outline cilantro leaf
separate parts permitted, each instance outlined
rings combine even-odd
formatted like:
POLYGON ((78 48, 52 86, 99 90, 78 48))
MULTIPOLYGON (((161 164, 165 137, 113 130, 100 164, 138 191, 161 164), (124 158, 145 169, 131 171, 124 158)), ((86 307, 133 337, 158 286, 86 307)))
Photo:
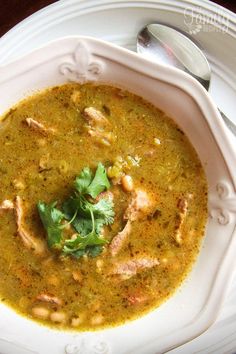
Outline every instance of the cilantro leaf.
POLYGON ((88 218, 81 217, 77 217, 72 224, 75 229, 81 236, 85 236, 91 232, 92 230, 92 220, 88 218))
POLYGON ((89 167, 85 167, 82 171, 78 177, 76 177, 75 183, 75 187, 78 192, 82 194, 88 194, 87 191, 88 186, 90 185, 93 179, 92 173, 89 167))
POLYGON ((48 245, 51 249, 51 247, 59 245, 61 241, 62 235, 62 231, 61 222, 64 218, 64 214, 58 209, 56 207, 57 202, 53 202, 49 204, 39 201, 37 205, 37 206, 41 220, 47 232, 47 239, 48 245))
POLYGON ((95 221, 95 231, 99 234, 103 225, 107 225, 113 223, 114 217, 113 202, 109 200, 105 199, 101 199, 97 204, 93 204, 88 201, 82 196, 73 196, 66 200, 63 204, 63 211, 67 219, 70 220, 72 219, 78 209, 78 213, 72 224, 78 233, 79 233, 83 236, 87 234, 92 231, 91 211, 93 212, 95 221))
POLYGON ((70 220, 73 216, 80 206, 80 198, 74 195, 74 196, 69 197, 67 200, 66 199, 62 205, 62 209, 66 219, 70 220))
POLYGON ((88 247, 87 250, 87 254, 93 258, 98 256, 102 251, 102 246, 98 245, 93 247, 88 247))
MULTIPOLYGON (((92 220, 88 218, 82 217, 77 217, 72 223, 72 224, 75 229, 81 236, 85 236, 86 235, 92 231, 92 220)), ((95 232, 99 235, 101 232, 104 222, 102 219, 95 219, 95 232)))
POLYGON ((82 249, 83 250, 77 250, 68 252, 68 253, 64 251, 64 254, 69 254, 71 256, 75 257, 77 259, 81 258, 83 256, 87 253, 86 250, 82 249))
POLYGON ((87 254, 89 256, 93 258, 98 256, 102 251, 102 246, 98 245, 99 246, 89 246, 85 249, 78 250, 70 252, 69 254, 77 259, 78 259, 87 254))
POLYGON ((64 253, 68 254, 69 253, 73 253, 78 250, 86 250, 87 246, 92 246, 103 245, 108 242, 100 236, 100 235, 96 233, 95 228, 95 222, 93 212, 90 210, 92 222, 92 231, 88 234, 85 236, 81 236, 79 233, 76 238, 72 240, 66 240, 63 249, 64 253))
POLYGON ((78 233, 82 236, 84 236, 91 232, 93 227, 91 217, 89 210, 83 210, 80 196, 72 196, 64 202, 62 206, 63 210, 64 213, 67 220, 71 220, 77 209, 78 213, 74 220, 73 219, 72 225, 78 233))
POLYGON ((82 236, 78 234, 76 238, 72 240, 70 239, 65 241, 65 244, 63 248, 63 251, 66 253, 77 250, 82 249, 86 249, 87 246, 103 245, 108 242, 107 241, 99 236, 96 232, 92 231, 92 232, 86 235, 87 236, 82 236))
POLYGON ((90 246, 90 253, 91 251, 91 247, 97 246, 99 245, 103 245, 108 242, 107 241, 99 236, 93 229, 88 235, 82 237, 79 233, 77 236, 74 240, 66 240, 63 248, 63 252, 67 254, 73 253, 78 251, 81 250, 88 250, 88 246, 90 246))
POLYGON ((98 219, 103 220, 103 224, 108 225, 113 223, 114 221, 114 213, 115 215, 113 208, 114 205, 112 201, 104 198, 99 200, 99 202, 95 204, 91 204, 91 207, 90 207, 94 214, 98 219))
POLYGON ((90 217, 92 211, 94 215, 95 219, 100 219, 104 220, 103 224, 108 225, 106 224, 111 224, 114 220, 113 202, 109 200, 104 198, 99 200, 98 202, 94 204, 89 202, 87 199, 82 196, 77 197, 73 198, 73 211, 75 212, 76 205, 79 210, 81 215, 85 216, 90 217))
POLYGON ((87 189, 87 193, 93 197, 94 198, 96 198, 98 195, 99 194, 105 190, 110 188, 110 184, 108 179, 107 176, 105 168, 103 165, 104 164, 99 163, 96 171, 95 176, 93 180, 87 189))
POLYGON ((75 185, 76 190, 81 194, 87 194, 91 196, 92 198, 96 198, 101 192, 111 187, 108 179, 107 176, 105 168, 102 163, 99 163, 94 177, 93 179, 91 170, 87 167, 83 169, 79 176, 76 178, 75 185))

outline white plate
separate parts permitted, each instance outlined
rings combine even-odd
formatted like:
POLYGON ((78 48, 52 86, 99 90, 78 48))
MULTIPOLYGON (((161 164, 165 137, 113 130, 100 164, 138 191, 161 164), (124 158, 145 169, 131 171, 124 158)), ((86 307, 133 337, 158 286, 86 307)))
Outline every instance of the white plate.
MULTIPOLYGON (((218 105, 230 118, 236 122, 236 74, 235 70, 236 46, 236 15, 206 0, 186 1, 174 0, 157 1, 93 0, 64 0, 56 3, 38 12, 15 27, 0 39, 0 64, 5 63, 43 44, 49 40, 66 35, 80 34, 93 36, 107 40, 135 51, 135 42, 136 34, 141 27, 147 23, 158 21, 169 23, 187 32, 192 32, 192 37, 196 39, 205 49, 213 70, 211 93, 218 105)), ((236 280, 232 285, 228 297, 221 314, 216 323, 204 334, 187 344, 171 352, 174 353, 210 353, 219 354, 236 352, 236 280)), ((0 347, 2 354, 7 354, 7 348, 0 347)))

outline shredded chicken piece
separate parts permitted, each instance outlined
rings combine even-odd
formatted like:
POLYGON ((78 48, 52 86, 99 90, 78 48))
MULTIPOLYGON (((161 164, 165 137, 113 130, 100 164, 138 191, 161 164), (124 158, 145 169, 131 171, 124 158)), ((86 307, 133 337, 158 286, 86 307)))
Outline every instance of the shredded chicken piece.
POLYGON ((131 231, 131 224, 130 220, 128 220, 125 226, 122 231, 117 234, 112 240, 109 246, 112 256, 116 256, 119 251, 123 245, 124 243, 131 231))
POLYGON ((101 144, 106 146, 110 146, 113 141, 114 143, 115 138, 114 134, 112 132, 100 131, 99 130, 89 129, 88 132, 90 136, 96 138, 97 142, 101 144))
POLYGON ((46 293, 43 293, 39 294, 36 298, 37 300, 50 303, 53 304, 55 304, 61 306, 63 305, 63 301, 57 297, 46 293))
POLYGON ((136 275, 139 270, 142 270, 154 267, 158 265, 159 265, 159 261, 157 259, 145 258, 140 258, 138 259, 130 260, 126 262, 120 263, 119 262, 113 270, 111 274, 123 275, 132 276, 136 275))
POLYGON ((55 131, 56 130, 52 128, 48 128, 43 125, 43 124, 37 121, 32 118, 26 118, 25 120, 28 126, 33 129, 45 135, 45 134, 47 135, 49 133, 54 133, 55 131))
POLYGON ((149 214, 153 208, 153 204, 150 198, 146 192, 140 189, 136 189, 132 194, 131 202, 130 203, 124 215, 124 219, 128 220, 133 221, 137 220, 149 214))
POLYGON ((113 132, 111 132, 111 124, 109 120, 98 110, 92 107, 88 107, 84 109, 84 116, 88 123, 87 127, 89 135, 95 139, 97 143, 107 146, 109 146, 114 142, 115 138, 115 136, 113 132))
POLYGON ((128 220, 123 230, 116 235, 113 239, 109 247, 111 252, 112 256, 116 256, 119 251, 127 238, 131 231, 132 222, 142 218, 153 212, 153 208, 154 206, 153 202, 150 198, 146 192, 140 189, 136 189, 132 194, 131 201, 128 207, 125 212, 124 216, 124 220, 128 220))
POLYGON ((188 200, 186 199, 179 199, 177 206, 180 212, 178 215, 178 219, 177 219, 175 235, 174 236, 175 240, 179 246, 182 242, 182 227, 186 217, 188 210, 188 200))
POLYGON ((188 203, 187 199, 179 199, 177 206, 180 211, 182 214, 186 214, 187 212, 188 207, 188 203))
POLYGON ((108 119, 98 110, 92 107, 88 107, 84 109, 84 115, 88 122, 91 127, 95 128, 97 127, 105 129, 105 128, 110 126, 110 123, 108 119))
POLYGON ((127 299, 130 305, 134 305, 142 303, 147 301, 148 300, 148 296, 143 294, 132 294, 127 297, 127 299))
POLYGON ((15 206, 16 216, 16 220, 18 231, 18 233, 22 240, 25 246, 29 249, 33 249, 36 254, 41 255, 45 253, 46 249, 46 246, 44 241, 31 235, 24 229, 23 224, 23 216, 24 218, 23 212, 22 199, 18 196, 16 197, 15 206))
POLYGON ((4 200, 0 205, 0 210, 9 210, 14 209, 14 203, 10 200, 4 200))
POLYGON ((72 276, 74 280, 80 283, 82 283, 83 279, 83 276, 80 270, 75 270, 72 272, 72 276))
POLYGON ((35 253, 40 255, 44 253, 45 253, 46 248, 45 244, 41 239, 37 239, 31 235, 26 231, 22 225, 23 215, 23 211, 21 198, 18 195, 14 204, 12 201, 8 200, 3 201, 1 205, 0 206, 0 210, 8 210, 15 209, 16 213, 16 221, 18 229, 18 233, 20 236, 24 244, 27 248, 34 249, 35 253))
POLYGON ((21 180, 19 179, 15 179, 12 181, 12 185, 13 185, 15 189, 20 190, 24 190, 26 186, 25 187, 25 183, 21 180))

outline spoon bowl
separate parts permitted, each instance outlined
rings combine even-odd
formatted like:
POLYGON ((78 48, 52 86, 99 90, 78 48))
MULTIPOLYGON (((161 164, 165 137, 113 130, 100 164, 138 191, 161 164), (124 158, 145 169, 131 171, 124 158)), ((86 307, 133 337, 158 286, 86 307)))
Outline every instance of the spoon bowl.
MULTIPOLYGON (((200 48, 186 35, 170 26, 162 24, 150 24, 142 28, 137 37, 137 52, 141 54, 150 60, 161 63, 162 65, 166 65, 174 67, 184 71, 200 82, 207 91, 209 90, 211 77, 211 69, 206 57, 200 48)), ((236 126, 224 113, 219 110, 224 121, 233 134, 236 135, 236 126)))
POLYGON ((210 85, 211 71, 208 61, 199 48, 187 37, 173 28, 158 24, 150 24, 143 28, 138 34, 137 49, 138 52, 152 60, 157 61, 163 64, 173 66, 188 73, 197 79, 208 90, 210 85))

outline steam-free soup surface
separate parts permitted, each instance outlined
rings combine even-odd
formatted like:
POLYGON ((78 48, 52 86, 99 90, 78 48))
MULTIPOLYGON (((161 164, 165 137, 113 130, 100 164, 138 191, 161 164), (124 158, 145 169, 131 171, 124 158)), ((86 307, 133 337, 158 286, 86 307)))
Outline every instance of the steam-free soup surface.
MULTIPOLYGON (((21 102, 4 116, 0 128, 0 253, 0 295, 2 301, 27 317, 57 328, 71 328, 81 330, 91 330, 120 324, 136 318, 157 307, 170 296, 181 283, 190 269, 199 251, 207 216, 207 185, 205 175, 197 154, 180 128, 162 112, 141 98, 122 90, 107 86, 68 84, 38 93, 21 102), (65 216, 64 202, 77 194, 77 198, 84 198, 86 205, 95 205, 102 199, 107 208, 104 213, 109 213, 110 221, 97 228, 95 239, 102 240, 101 245, 83 246, 79 242, 73 250, 70 242, 82 236, 86 237, 92 230, 85 227, 77 209, 74 219, 78 221, 77 229, 73 226, 76 222, 65 216), (74 181, 88 167, 93 179, 97 166, 110 183, 101 187, 102 191, 95 197, 85 191, 83 195, 76 189, 74 181), (61 212, 57 225, 57 236, 61 233, 61 239, 56 241, 55 235, 43 222, 43 210, 40 218, 39 202, 43 209, 55 201, 54 209, 61 212)), ((99 224, 99 217, 95 214, 95 225, 99 224)), ((87 215, 88 226, 93 224, 87 215)))

